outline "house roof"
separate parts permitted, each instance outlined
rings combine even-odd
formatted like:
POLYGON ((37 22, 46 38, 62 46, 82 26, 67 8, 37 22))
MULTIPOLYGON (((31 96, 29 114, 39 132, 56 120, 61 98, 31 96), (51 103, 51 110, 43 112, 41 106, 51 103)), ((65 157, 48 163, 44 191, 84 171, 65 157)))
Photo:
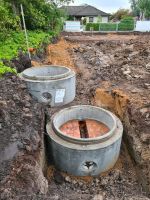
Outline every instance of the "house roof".
POLYGON ((67 10, 65 11, 69 14, 67 15, 74 16, 99 16, 97 15, 104 16, 109 16, 110 14, 104 12, 92 6, 85 4, 86 5, 76 6, 62 6, 61 9, 67 10))

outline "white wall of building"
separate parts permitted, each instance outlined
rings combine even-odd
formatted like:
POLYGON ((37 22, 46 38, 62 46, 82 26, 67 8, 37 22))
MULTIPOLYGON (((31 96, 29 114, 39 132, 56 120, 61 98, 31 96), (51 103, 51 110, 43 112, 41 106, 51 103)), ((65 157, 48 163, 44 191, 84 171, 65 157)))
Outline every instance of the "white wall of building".
POLYGON ((102 17, 102 23, 108 23, 108 17, 102 17))
MULTIPOLYGON (((102 17, 101 20, 102 23, 107 23, 108 21, 108 17, 106 16, 107 17, 102 17)), ((98 23, 99 21, 99 17, 93 17, 93 23, 98 23)), ((86 20, 88 24, 89 22, 89 17, 86 17, 86 20)), ((91 15, 91 17, 92 17, 92 16, 91 15)))

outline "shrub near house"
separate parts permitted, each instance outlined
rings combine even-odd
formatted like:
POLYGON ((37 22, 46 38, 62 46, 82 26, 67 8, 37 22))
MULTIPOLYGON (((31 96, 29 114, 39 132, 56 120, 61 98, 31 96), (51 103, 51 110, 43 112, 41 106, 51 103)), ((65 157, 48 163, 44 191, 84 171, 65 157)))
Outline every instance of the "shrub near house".
POLYGON ((87 23, 86 26, 86 31, 90 31, 92 29, 94 31, 117 31, 115 30, 122 31, 130 31, 134 30, 134 22, 133 17, 125 17, 118 23, 120 24, 114 23, 87 23))
POLYGON ((121 31, 129 31, 134 30, 134 21, 133 17, 124 17, 120 22, 118 25, 118 30, 121 31))
POLYGON ((116 29, 116 24, 114 23, 87 23, 86 27, 86 31, 90 31, 92 29, 94 31, 115 31, 116 29))

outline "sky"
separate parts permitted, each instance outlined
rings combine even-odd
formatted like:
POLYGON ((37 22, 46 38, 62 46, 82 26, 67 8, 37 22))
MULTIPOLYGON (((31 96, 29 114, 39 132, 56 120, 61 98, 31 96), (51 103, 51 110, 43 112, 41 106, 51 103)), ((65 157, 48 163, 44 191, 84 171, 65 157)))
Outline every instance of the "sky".
POLYGON ((77 5, 86 4, 91 5, 105 12, 111 13, 115 12, 120 8, 130 9, 130 5, 129 0, 74 0, 74 3, 70 3, 69 5, 77 5))

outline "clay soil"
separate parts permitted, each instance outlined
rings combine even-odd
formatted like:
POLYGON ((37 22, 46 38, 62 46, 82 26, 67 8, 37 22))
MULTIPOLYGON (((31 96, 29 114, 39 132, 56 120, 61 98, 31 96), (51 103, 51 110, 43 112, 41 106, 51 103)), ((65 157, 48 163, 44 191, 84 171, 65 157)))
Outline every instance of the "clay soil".
POLYGON ((76 200, 80 199, 93 200, 148 200, 150 180, 149 172, 150 162, 150 64, 150 36, 146 35, 137 36, 133 35, 115 35, 97 36, 73 35, 69 34, 64 36, 57 44, 50 45, 47 49, 47 56, 45 60, 42 64, 51 64, 64 65, 72 69, 76 72, 77 84, 76 97, 74 101, 68 105, 58 108, 54 108, 42 107, 31 99, 22 81, 15 77, 6 77, 1 80, 2 87, 0 103, 4 107, 1 107, 1 113, 0 130, 5 127, 5 134, 1 134, 1 141, 3 156, 0 162, 1 166, 1 199, 39 199, 62 200, 76 200), (124 134, 120 156, 115 166, 111 170, 96 177, 82 177, 78 178, 61 172, 56 169, 52 163, 48 163, 47 167, 44 169, 44 154, 42 150, 43 145, 43 137, 44 125, 43 112, 46 111, 46 120, 51 120, 51 115, 63 108, 73 105, 78 105, 80 104, 96 105, 110 110, 114 113, 121 119, 124 126, 124 134), (15 156, 8 154, 14 148, 6 149, 12 142, 17 150, 15 156), (19 141, 19 148, 15 146, 17 141, 19 141), (42 167, 44 170, 45 178, 42 173, 42 167))

